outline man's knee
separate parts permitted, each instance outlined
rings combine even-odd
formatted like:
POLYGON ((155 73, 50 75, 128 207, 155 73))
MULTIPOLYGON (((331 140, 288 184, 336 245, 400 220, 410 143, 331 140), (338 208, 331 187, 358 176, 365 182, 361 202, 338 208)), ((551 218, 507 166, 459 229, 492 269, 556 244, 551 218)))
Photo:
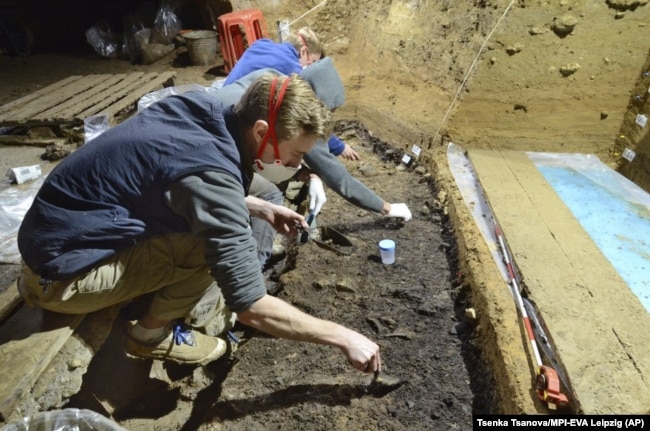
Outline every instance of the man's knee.
POLYGON ((24 265, 17 281, 17 286, 19 294, 28 306, 36 306, 50 311, 71 314, 84 314, 90 311, 95 311, 98 309, 95 304, 90 303, 86 304, 78 304, 77 298, 73 301, 69 293, 71 284, 64 281, 56 281, 44 280, 24 265))
POLYGON ((32 272, 27 266, 23 265, 21 272, 17 281, 17 287, 19 294, 26 304, 31 307, 36 305, 40 305, 39 285, 40 276, 32 272))

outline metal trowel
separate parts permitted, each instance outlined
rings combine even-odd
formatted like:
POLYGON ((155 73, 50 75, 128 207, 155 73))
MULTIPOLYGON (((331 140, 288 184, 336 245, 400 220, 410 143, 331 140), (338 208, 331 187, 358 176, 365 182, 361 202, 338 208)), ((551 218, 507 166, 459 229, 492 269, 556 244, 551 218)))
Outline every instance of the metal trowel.
POLYGON ((368 386, 366 392, 376 397, 382 397, 394 390, 397 389, 407 382, 406 380, 398 377, 385 374, 375 371, 373 379, 368 386))
POLYGON ((332 228, 324 226, 317 228, 316 223, 316 218, 312 210, 306 218, 306 222, 309 226, 309 228, 304 230, 299 234, 298 241, 299 244, 304 244, 311 240, 319 247, 335 253, 339 255, 346 256, 351 254, 353 248, 353 244, 349 239, 339 232, 332 228))
POLYGON ((309 229, 304 229, 299 235, 298 242, 301 244, 307 243, 311 236, 311 232, 316 228, 316 220, 315 216, 314 211, 310 211, 306 219, 306 223, 309 225, 309 229))

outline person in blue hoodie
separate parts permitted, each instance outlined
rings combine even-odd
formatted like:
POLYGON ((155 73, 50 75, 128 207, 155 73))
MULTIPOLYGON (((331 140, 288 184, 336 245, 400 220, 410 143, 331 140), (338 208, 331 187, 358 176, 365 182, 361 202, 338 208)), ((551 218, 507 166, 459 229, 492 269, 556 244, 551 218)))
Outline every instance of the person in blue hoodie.
POLYGON ((321 59, 324 55, 324 50, 320 39, 314 31, 308 27, 303 27, 298 30, 287 35, 285 42, 276 42, 268 38, 262 38, 254 41, 244 52, 224 81, 224 86, 229 85, 252 72, 262 69, 273 69, 284 75, 288 75, 301 72, 303 68, 321 59))
MULTIPOLYGON (((317 34, 310 27, 302 27, 296 31, 288 34, 285 41, 279 43, 267 38, 257 39, 244 52, 226 78, 223 84, 225 86, 232 84, 251 73, 263 69, 272 69, 284 75, 295 73, 300 74, 303 69, 325 57, 324 48, 317 34)), ((351 160, 360 160, 359 154, 349 145, 334 135, 331 135, 327 143, 330 150, 333 154, 351 160)))
POLYGON ((379 346, 360 333, 333 322, 316 318, 267 293, 257 254, 257 246, 249 226, 250 216, 260 217, 283 233, 296 233, 298 226, 307 227, 303 216, 283 207, 247 195, 254 173, 276 184, 295 175, 305 154, 331 133, 331 114, 301 77, 266 74, 253 81, 236 105, 224 106, 208 92, 194 91, 167 97, 91 140, 59 163, 46 178, 20 225, 17 240, 23 263, 17 286, 25 303, 60 313, 83 314, 126 302, 146 294, 154 294, 147 311, 128 327, 125 350, 129 356, 173 361, 185 364, 205 364, 223 355, 228 348, 224 339, 193 330, 186 323, 194 319, 219 319, 222 333, 231 328, 235 320, 277 337, 338 347, 352 367, 369 374, 381 370, 379 346))

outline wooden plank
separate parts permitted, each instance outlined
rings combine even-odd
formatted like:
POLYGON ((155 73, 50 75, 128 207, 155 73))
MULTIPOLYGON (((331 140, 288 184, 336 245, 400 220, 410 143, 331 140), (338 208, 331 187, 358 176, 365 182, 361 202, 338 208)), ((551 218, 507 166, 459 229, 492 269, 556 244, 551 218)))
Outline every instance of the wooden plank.
POLYGON ((58 82, 20 99, 0 107, 0 126, 24 126, 55 125, 69 123, 81 124, 86 117, 107 111, 110 116, 114 116, 122 111, 132 107, 144 95, 163 86, 165 82, 174 77, 176 72, 155 73, 133 72, 134 73, 113 75, 102 74, 83 76, 72 76, 58 82))
POLYGON ((172 79, 176 76, 176 72, 166 72, 156 77, 136 90, 132 92, 118 102, 108 108, 108 114, 114 117, 121 112, 126 110, 130 107, 135 105, 141 97, 155 90, 163 88, 163 86, 168 80, 172 79))
POLYGON ((33 146, 46 147, 50 145, 63 145, 68 144, 68 139, 52 137, 48 138, 44 137, 41 138, 37 137, 21 135, 4 135, 0 137, 0 145, 29 145, 33 146))
POLYGON ((124 79, 128 75, 124 74, 119 74, 115 75, 106 75, 106 79, 101 80, 100 82, 84 91, 73 98, 54 106, 49 109, 42 112, 32 118, 32 120, 53 123, 58 119, 73 118, 75 113, 94 105, 98 94, 108 91, 114 91, 114 86, 124 79))
POLYGON ((514 261, 521 272, 530 299, 536 303, 547 326, 557 352, 567 372, 573 391, 585 413, 611 414, 648 412, 650 402, 650 316, 639 301, 535 166, 524 152, 470 150, 468 154, 483 189, 512 251, 514 261))
POLYGON ((0 123, 5 121, 6 116, 4 114, 11 110, 17 109, 21 106, 27 105, 29 103, 40 98, 41 97, 59 89, 67 86, 83 78, 83 76, 78 75, 74 75, 66 78, 32 93, 8 103, 0 107, 0 123))
MULTIPOLYGON (((14 120, 19 123, 26 123, 34 117, 38 118, 39 114, 69 100, 75 100, 78 95, 90 89, 96 85, 107 79, 111 75, 101 74, 99 75, 90 75, 69 85, 51 92, 35 101, 14 114, 14 120)), ((37 120, 42 125, 44 123, 37 120)))
POLYGON ((0 322, 4 322, 11 314, 15 310, 22 304, 22 300, 18 292, 16 281, 14 283, 1 292, 0 293, 0 322))
MULTIPOLYGON (((73 112, 69 113, 69 117, 75 119, 75 121, 83 121, 84 118, 96 114, 106 112, 109 107, 123 98, 130 92, 134 91, 138 92, 143 83, 146 82, 151 74, 137 73, 132 73, 112 88, 107 90, 96 96, 92 101, 92 105, 87 107, 81 107, 73 112)), ((158 75, 154 73, 153 75, 158 75)))
POLYGON ((52 116, 48 118, 35 118, 33 119, 55 124, 65 122, 71 122, 81 124, 86 117, 97 114, 105 110, 106 107, 123 97, 122 93, 127 89, 138 88, 140 81, 145 74, 142 72, 136 72, 126 75, 120 75, 120 79, 110 88, 105 88, 100 92, 87 100, 81 104, 71 106, 68 110, 58 113, 57 116, 52 116), (88 112, 83 117, 78 114, 81 112, 88 112))
POLYGON ((0 367, 3 376, 0 380, 0 414, 4 418, 9 417, 25 396, 31 389, 36 381, 56 354, 66 342, 86 315, 71 315, 52 313, 40 309, 23 306, 13 317, 0 328, 0 367))

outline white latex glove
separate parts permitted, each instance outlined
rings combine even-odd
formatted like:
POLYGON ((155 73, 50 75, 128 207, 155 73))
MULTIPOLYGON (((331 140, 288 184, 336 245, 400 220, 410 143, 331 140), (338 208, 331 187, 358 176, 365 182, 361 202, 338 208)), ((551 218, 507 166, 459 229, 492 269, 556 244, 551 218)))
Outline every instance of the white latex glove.
POLYGON ((317 177, 312 176, 310 180, 309 187, 309 193, 310 199, 309 210, 314 212, 314 215, 317 215, 321 210, 327 199, 326 198, 325 191, 321 179, 317 177))
POLYGON ((389 212, 386 217, 402 218, 406 221, 410 221, 412 219, 412 215, 409 209, 406 204, 402 203, 393 203, 389 212))

